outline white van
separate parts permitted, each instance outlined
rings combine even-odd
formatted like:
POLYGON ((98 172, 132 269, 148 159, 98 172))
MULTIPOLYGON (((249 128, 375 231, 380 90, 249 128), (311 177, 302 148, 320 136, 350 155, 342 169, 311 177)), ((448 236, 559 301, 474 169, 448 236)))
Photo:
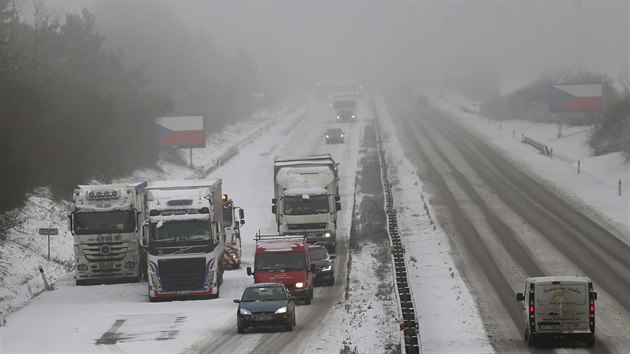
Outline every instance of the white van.
POLYGON ((523 315, 524 335, 530 347, 541 341, 565 340, 570 341, 574 340, 585 341, 588 347, 593 347, 595 339, 595 308, 594 303, 597 298, 597 294, 593 289, 591 279, 584 277, 562 276, 527 277, 524 293, 517 293, 517 300, 523 302, 523 315))

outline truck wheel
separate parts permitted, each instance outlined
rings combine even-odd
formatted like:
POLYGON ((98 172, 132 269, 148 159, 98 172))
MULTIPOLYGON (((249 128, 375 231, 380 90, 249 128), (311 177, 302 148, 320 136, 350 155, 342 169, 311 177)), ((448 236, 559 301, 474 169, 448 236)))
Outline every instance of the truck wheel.
POLYGON ((209 299, 214 299, 219 298, 220 294, 220 286, 217 285, 217 289, 216 293, 215 293, 209 295, 208 296, 209 299))
POLYGON ((335 282, 335 280, 334 275, 330 280, 328 284, 330 286, 334 286, 335 282))
POLYGON ((595 339, 593 338, 589 338, 588 340, 587 338, 586 344, 588 348, 590 348, 594 347, 595 343, 595 339))

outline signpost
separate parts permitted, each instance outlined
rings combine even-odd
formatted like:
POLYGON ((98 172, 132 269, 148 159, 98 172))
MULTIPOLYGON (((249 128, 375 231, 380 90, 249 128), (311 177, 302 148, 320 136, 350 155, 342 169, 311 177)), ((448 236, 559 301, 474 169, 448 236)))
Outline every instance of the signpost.
POLYGON ((193 167, 192 156, 192 148, 206 148, 206 139, 204 121, 203 116, 173 116, 171 117, 160 117, 156 118, 156 122, 158 142, 159 147, 184 148, 190 148, 190 167, 193 167))
POLYGON ((58 235, 58 229, 56 228, 39 228, 39 234, 42 235, 47 235, 48 237, 48 260, 50 260, 50 236, 53 235, 58 235))

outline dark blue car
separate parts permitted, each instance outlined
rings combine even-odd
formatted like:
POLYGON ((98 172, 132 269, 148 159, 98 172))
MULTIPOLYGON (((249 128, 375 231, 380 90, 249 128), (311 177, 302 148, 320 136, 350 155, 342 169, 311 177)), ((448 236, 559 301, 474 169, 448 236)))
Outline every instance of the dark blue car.
POLYGON ((237 312, 237 329, 238 333, 244 333, 247 328, 256 327, 273 327, 282 326, 288 331, 292 331, 296 324, 295 305, 295 297, 291 296, 284 284, 278 283, 257 283, 249 286, 245 289, 241 299, 234 299, 234 303, 240 303, 237 312))

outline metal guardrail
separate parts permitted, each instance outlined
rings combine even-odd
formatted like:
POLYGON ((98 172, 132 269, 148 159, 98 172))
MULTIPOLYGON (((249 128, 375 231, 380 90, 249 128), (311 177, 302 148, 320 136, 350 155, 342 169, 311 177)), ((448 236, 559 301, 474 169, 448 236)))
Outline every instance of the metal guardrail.
POLYGON ((547 156, 551 156, 553 150, 551 149, 546 145, 536 141, 528 137, 524 136, 523 135, 521 142, 527 144, 528 144, 538 149, 543 155, 547 156))
MULTIPOLYGON (((385 194, 386 206, 386 212, 392 259, 394 266, 396 282, 396 291, 398 299, 399 309, 400 327, 403 337, 404 353, 421 353, 421 343, 419 337, 419 325, 416 319, 414 302, 410 286, 409 285, 404 254, 405 252, 398 229, 397 220, 397 213, 394 207, 394 202, 391 183, 389 183, 387 165, 381 145, 380 134, 378 134, 377 140, 379 157, 385 194)), ((377 115, 376 124, 378 133, 378 117, 377 115)))

